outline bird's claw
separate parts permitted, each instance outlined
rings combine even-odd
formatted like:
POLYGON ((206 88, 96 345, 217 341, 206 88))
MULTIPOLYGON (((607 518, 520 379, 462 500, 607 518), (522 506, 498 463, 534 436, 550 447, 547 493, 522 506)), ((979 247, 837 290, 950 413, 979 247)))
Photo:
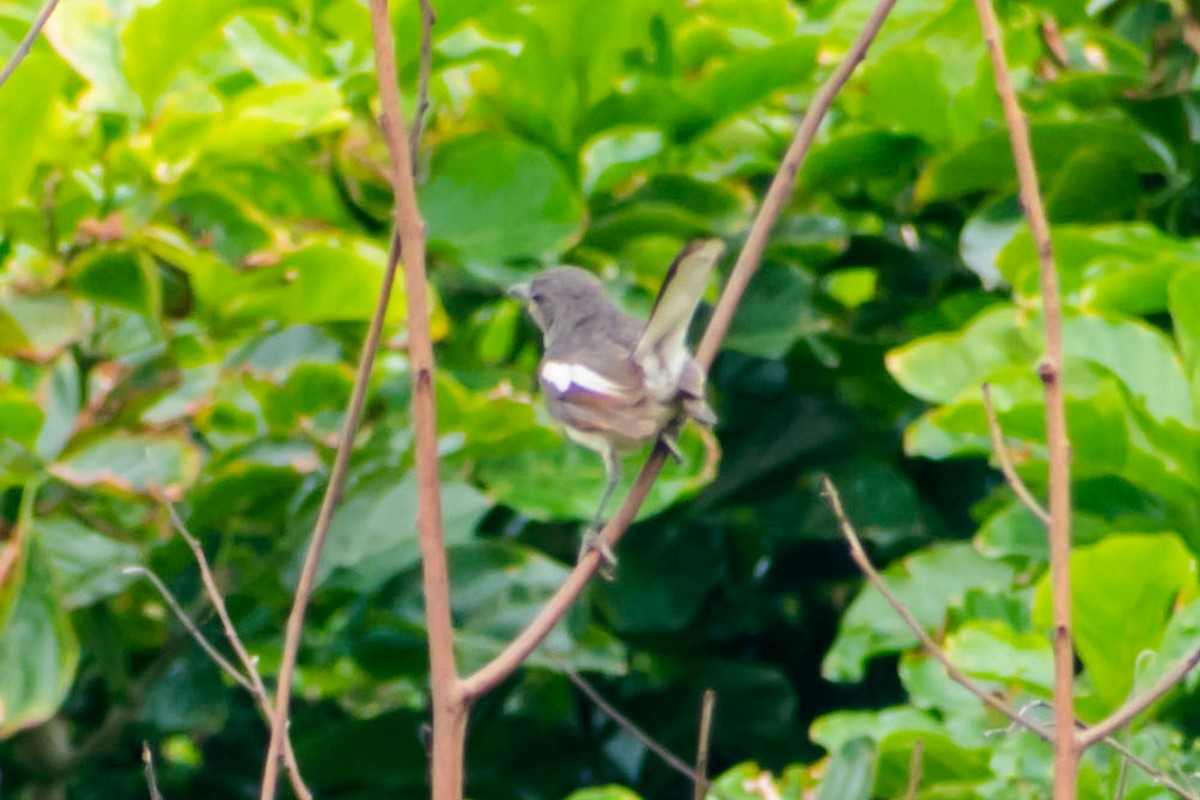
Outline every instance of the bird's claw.
POLYGON ((615 573, 618 562, 616 555, 608 544, 600 536, 602 526, 589 526, 583 533, 578 559, 582 560, 591 550, 597 552, 601 560, 599 571, 600 576, 604 579, 610 581, 615 580, 615 573))

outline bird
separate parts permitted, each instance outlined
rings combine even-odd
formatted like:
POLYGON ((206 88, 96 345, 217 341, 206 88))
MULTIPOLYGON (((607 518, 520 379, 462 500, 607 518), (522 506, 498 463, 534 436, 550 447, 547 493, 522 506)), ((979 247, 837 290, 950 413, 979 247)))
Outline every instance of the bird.
POLYGON ((617 558, 599 538, 604 512, 620 480, 620 455, 660 436, 669 451, 679 459, 675 438, 680 422, 690 419, 710 429, 718 420, 706 397, 706 375, 685 345, 689 325, 725 246, 721 240, 712 238, 688 242, 670 265, 647 321, 643 322, 619 310, 608 297, 603 284, 593 273, 575 266, 554 267, 509 288, 508 294, 521 300, 543 335, 543 353, 538 370, 538 379, 549 415, 564 425, 567 438, 601 455, 608 480, 598 508, 584 533, 580 556, 595 548, 611 569, 617 558))

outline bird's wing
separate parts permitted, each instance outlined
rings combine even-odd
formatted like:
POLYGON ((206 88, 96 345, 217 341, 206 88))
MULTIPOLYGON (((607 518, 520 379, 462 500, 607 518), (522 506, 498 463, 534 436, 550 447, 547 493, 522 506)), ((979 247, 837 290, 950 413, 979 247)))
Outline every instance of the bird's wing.
POLYGON ((539 379, 551 414, 568 425, 586 431, 599 432, 630 440, 641 440, 655 435, 662 423, 659 404, 647 395, 640 371, 627 350, 614 343, 600 352, 594 345, 574 351, 547 353, 539 370, 539 379))
POLYGON ((672 394, 677 387, 688 358, 685 342, 688 329, 696 308, 703 295, 714 267, 725 250, 724 243, 716 238, 689 242, 675 259, 668 271, 648 321, 634 352, 634 360, 642 366, 652 384, 656 384, 660 373, 665 373, 662 394, 672 394))

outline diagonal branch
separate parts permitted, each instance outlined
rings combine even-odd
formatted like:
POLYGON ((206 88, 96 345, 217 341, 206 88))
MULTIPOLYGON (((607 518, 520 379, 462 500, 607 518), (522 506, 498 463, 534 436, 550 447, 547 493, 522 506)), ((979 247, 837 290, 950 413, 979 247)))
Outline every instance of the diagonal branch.
POLYGON ((0 73, 0 87, 2 87, 31 50, 34 43, 41 33, 58 4, 59 0, 47 0, 34 21, 30 29, 20 43, 0 73))
POLYGON ((1071 632, 1070 547, 1071 543, 1069 447, 1061 373, 1062 357, 1062 309, 1049 226, 1041 197, 1028 126, 1012 84, 1000 29, 991 0, 973 0, 989 54, 1008 129, 1019 185, 1020 200, 1030 225, 1037 252, 1045 322, 1046 354, 1038 370, 1044 388, 1047 441, 1049 453, 1049 542, 1053 622, 1055 728, 1062 733, 1055 744, 1054 771, 1054 800, 1072 800, 1076 797, 1080 749, 1073 735, 1068 737, 1065 732, 1074 730, 1074 656, 1071 632))
POLYGON ((1048 742, 1054 742, 1056 737, 1052 732, 1031 721, 1000 699, 977 684, 962 672, 950 659, 943 650, 926 632, 924 628, 905 605, 891 591, 886 582, 870 561, 854 528, 845 512, 838 491, 827 476, 822 476, 823 490, 841 531, 849 546, 852 559, 872 585, 918 639, 924 650, 942 665, 951 679, 974 695, 987 706, 1009 718, 1016 726, 1026 729, 1048 742))
POLYGON ((1016 471, 1007 447, 1004 442, 1002 430, 991 397, 990 384, 984 383, 981 389, 991 444, 1001 471, 1007 482, 1017 498, 1046 528, 1050 528, 1050 515, 1032 493, 1016 471))
POLYGON ((1080 732, 1078 738, 1080 748, 1084 749, 1114 734, 1120 728, 1132 720, 1182 681, 1200 662, 1200 647, 1197 647, 1186 657, 1172 667, 1150 687, 1140 694, 1130 699, 1106 718, 1080 732))
MULTIPOLYGON (((834 98, 862 59, 897 0, 880 0, 845 57, 816 94, 810 107, 798 127, 753 223, 745 245, 734 266, 696 355, 696 360, 705 372, 710 367, 748 284, 759 265, 771 230, 794 188, 799 169, 834 98)), ((467 699, 478 697, 504 680, 529 656, 562 618, 600 566, 600 548, 593 548, 581 558, 564 583, 529 625, 490 662, 462 681, 467 699)), ((666 459, 667 452, 660 442, 644 465, 622 506, 601 532, 599 540, 613 549, 636 515, 666 459)))
MULTIPOLYGON (((256 701, 265 721, 270 724, 272 717, 270 697, 257 667, 257 661, 246 649, 233 623, 204 551, 198 540, 188 531, 173 505, 167 503, 166 508, 173 527, 189 547, 198 566, 206 594, 220 621, 227 641, 237 657, 251 685, 246 687, 256 701)), ((303 780, 288 731, 285 728, 282 749, 283 760, 293 791, 300 800, 311 800, 312 795, 303 780)))

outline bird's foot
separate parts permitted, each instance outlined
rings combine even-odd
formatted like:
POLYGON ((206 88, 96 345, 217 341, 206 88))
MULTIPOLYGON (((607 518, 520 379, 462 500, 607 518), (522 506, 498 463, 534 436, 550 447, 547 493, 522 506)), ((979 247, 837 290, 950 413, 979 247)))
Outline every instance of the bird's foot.
POLYGON ((611 581, 615 580, 615 575, 618 562, 616 555, 611 548, 600 536, 603 525, 589 525, 585 530, 582 537, 578 560, 582 560, 591 550, 599 554, 601 560, 599 574, 604 580, 611 581))

